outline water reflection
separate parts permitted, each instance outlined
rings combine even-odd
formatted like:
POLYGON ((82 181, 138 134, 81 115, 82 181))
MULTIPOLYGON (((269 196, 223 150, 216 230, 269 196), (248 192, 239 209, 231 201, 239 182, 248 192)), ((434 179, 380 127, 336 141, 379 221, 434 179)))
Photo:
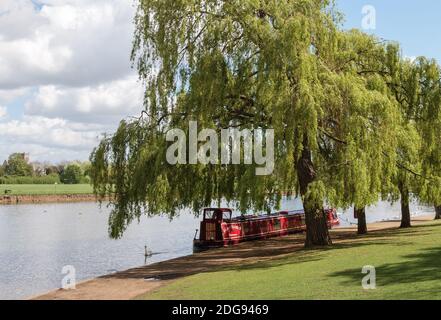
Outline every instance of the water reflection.
POLYGON ((61 272, 63 266, 70 265, 75 267, 78 281, 148 263, 152 263, 192 253, 193 231, 198 227, 198 220, 191 215, 182 215, 171 223, 166 217, 143 218, 140 223, 131 225, 121 240, 112 240, 108 238, 107 230, 108 208, 100 209, 93 203, 83 203, 79 204, 63 204, 0 206, 0 299, 28 297, 61 286, 61 281, 64 276, 61 272), (145 245, 148 245, 154 254, 145 258, 145 245))

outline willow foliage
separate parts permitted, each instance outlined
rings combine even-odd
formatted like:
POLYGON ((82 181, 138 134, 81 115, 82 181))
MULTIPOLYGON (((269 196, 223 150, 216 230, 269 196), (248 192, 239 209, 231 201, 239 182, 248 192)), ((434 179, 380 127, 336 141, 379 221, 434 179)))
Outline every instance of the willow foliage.
POLYGON ((397 65, 392 47, 360 32, 343 32, 338 29, 339 15, 330 1, 308 0, 139 0, 135 23, 136 28, 133 46, 132 59, 145 86, 144 111, 139 119, 124 120, 115 134, 104 139, 91 155, 95 191, 102 196, 109 194, 114 196, 112 213, 110 217, 110 233, 112 237, 120 237, 129 223, 143 215, 165 214, 172 217, 182 208, 200 209, 222 199, 236 203, 240 210, 267 210, 279 204, 283 192, 302 196, 304 201, 321 207, 326 200, 330 205, 347 206, 354 204, 362 206, 374 203, 396 173, 397 128, 403 120, 397 102, 387 83, 395 76, 384 77, 379 71, 385 66, 397 65), (255 176, 255 165, 169 165, 165 156, 168 145, 164 135, 170 128, 179 128, 187 132, 190 120, 197 121, 200 128, 220 129, 232 126, 252 130, 271 128, 275 130, 275 169, 271 176, 255 176), (299 162, 306 150, 310 153, 314 178, 305 184, 299 171, 299 162), (301 193, 300 185, 307 185, 307 192, 301 193))
POLYGON ((441 205, 441 69, 437 62, 423 57, 414 60, 413 66, 417 75, 418 85, 419 89, 415 105, 414 117, 417 129, 421 137, 421 143, 418 156, 421 162, 422 176, 419 180, 422 181, 422 185, 419 189, 419 197, 422 201, 439 206, 441 205))

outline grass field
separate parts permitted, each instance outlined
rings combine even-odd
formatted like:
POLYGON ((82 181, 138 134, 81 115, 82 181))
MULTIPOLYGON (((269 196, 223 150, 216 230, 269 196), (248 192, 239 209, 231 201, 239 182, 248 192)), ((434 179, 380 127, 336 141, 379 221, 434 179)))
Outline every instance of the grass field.
POLYGON ((310 299, 441 299, 441 223, 432 222, 427 225, 415 227, 408 230, 396 230, 382 231, 357 240, 352 240, 347 243, 337 244, 331 249, 304 250, 296 252, 281 259, 262 262, 200 274, 183 278, 138 298, 143 299, 310 299), (376 270, 376 290, 363 290, 361 283, 363 278, 362 267, 369 265, 374 266, 376 270))
POLYGON ((53 195, 76 194, 91 194, 93 191, 92 186, 87 184, 69 185, 60 184, 56 185, 39 185, 35 184, 33 185, 0 185, 0 195, 4 195, 6 190, 11 190, 11 195, 53 195))

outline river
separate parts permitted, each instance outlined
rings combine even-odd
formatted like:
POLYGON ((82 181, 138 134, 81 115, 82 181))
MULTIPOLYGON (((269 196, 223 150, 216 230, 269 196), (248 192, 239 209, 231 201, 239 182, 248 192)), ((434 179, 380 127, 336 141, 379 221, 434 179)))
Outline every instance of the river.
MULTIPOLYGON (((199 219, 187 212, 183 212, 172 221, 165 217, 142 218, 139 224, 134 222, 120 240, 112 240, 108 238, 107 225, 109 210, 105 205, 101 208, 95 203, 67 203, 65 204, 49 204, 0 206, 0 299, 21 299, 36 295, 60 287, 64 276, 62 272, 63 266, 74 266, 77 281, 93 278, 102 275, 191 254, 193 234, 199 225, 199 219), (144 253, 145 244, 154 253, 145 261, 144 253)), ((382 202, 367 210, 368 222, 401 218, 399 205, 382 202)), ((423 215, 434 214, 433 209, 413 203, 411 209, 415 215, 423 215)), ((282 203, 282 209, 301 209, 301 203, 297 200, 285 199, 282 203)), ((341 213, 342 227, 356 222, 351 211, 341 213)))

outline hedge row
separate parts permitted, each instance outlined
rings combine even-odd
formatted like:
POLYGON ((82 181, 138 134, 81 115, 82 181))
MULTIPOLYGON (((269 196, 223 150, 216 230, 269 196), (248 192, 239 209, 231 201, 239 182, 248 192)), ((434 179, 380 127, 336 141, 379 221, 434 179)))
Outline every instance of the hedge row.
POLYGON ((51 184, 60 183, 60 179, 58 174, 50 174, 52 175, 42 176, 34 176, 36 177, 26 176, 22 177, 18 176, 8 176, 0 177, 0 184, 51 184))

